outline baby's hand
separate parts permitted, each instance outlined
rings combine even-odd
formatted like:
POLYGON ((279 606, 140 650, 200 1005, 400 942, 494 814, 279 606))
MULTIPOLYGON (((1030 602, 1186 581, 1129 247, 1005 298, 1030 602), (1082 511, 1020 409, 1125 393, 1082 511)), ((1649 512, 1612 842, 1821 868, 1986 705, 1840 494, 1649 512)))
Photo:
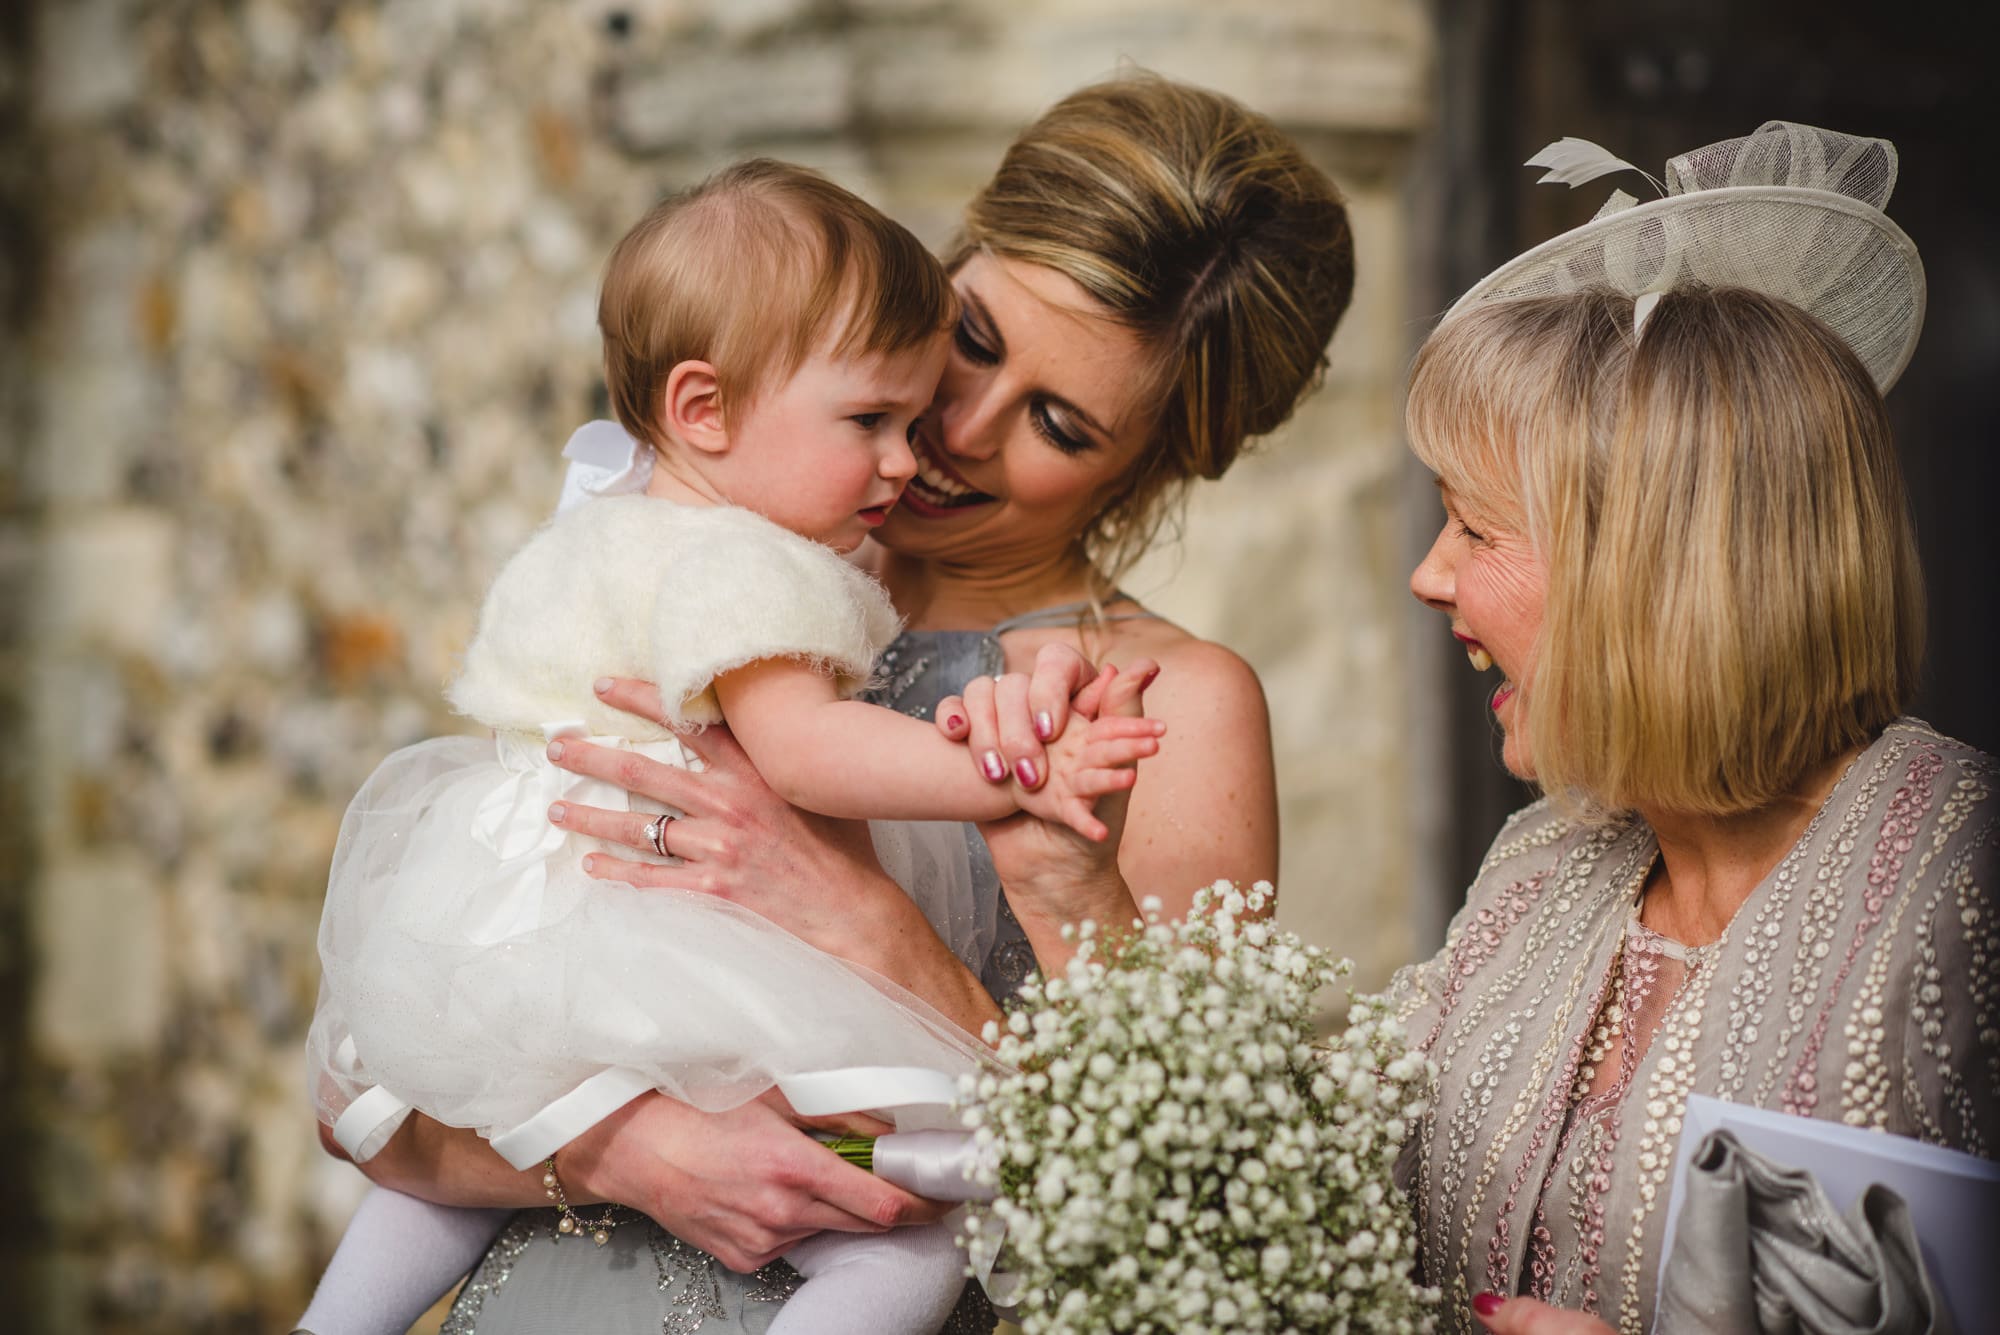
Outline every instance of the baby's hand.
POLYGON ((1097 716, 1087 727, 1071 726, 1046 746, 1048 773, 1042 783, 1032 790, 1016 780, 1013 792, 1022 810, 1044 821, 1066 825, 1094 843, 1103 841, 1110 832, 1094 811, 1100 797, 1129 790, 1136 782, 1138 762, 1157 753, 1166 723, 1143 716, 1142 694, 1158 670, 1148 662, 1123 673, 1107 665, 1093 685, 1100 693, 1091 703, 1097 716))

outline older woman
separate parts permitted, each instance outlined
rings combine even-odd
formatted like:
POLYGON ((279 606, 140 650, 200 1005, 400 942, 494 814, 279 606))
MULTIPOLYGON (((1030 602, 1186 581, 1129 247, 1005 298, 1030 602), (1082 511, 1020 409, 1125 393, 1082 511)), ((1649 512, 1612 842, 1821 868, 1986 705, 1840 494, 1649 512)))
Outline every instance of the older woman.
MULTIPOLYGON (((1900 254, 1886 249, 1851 266, 1872 279, 1877 309, 1807 314, 1801 288, 1747 267, 1734 287, 1680 280, 1640 299, 1609 286, 1473 301, 1448 317, 1418 355, 1407 405, 1411 446, 1437 476, 1447 522, 1410 582, 1417 597, 1446 617, 1475 668, 1502 674, 1491 700, 1507 768, 1549 794, 1511 819, 1492 847, 1441 954, 1399 978, 1414 1036, 1437 1063, 1440 1084, 1407 1154, 1427 1279, 1445 1290, 1452 1329, 1552 1333, 1651 1328, 1671 1165, 1691 1092, 1993 1154, 2000 1150, 2000 946, 1995 916, 1995 762, 1901 714, 1916 684, 1923 621, 1920 576, 1881 390, 1909 353, 1902 334, 1870 340, 1911 306, 1900 254)), ((1730 238, 1747 253, 1759 234, 1745 223, 1730 238)))
MULTIPOLYGON (((1057 668, 995 688, 993 674, 1076 659, 1163 673, 1145 699, 1175 737, 1125 811, 1107 812, 1127 836, 1100 848, 1021 819, 987 828, 995 858, 1059 869, 1060 898, 1026 872, 1009 882, 996 945, 977 976, 954 957, 873 861, 865 829, 801 814, 774 798, 720 730, 694 740, 711 767, 697 776, 571 743, 556 762, 655 795, 688 814, 670 827, 675 870, 595 858, 599 875, 722 893, 916 992, 976 1032, 1081 902, 1124 917, 1143 893, 1183 906, 1204 879, 1274 875, 1278 840, 1269 731, 1259 684, 1241 659, 1158 618, 1118 591, 1116 582, 1189 480, 1222 475, 1248 439, 1276 429, 1314 379, 1352 286, 1351 242, 1339 193, 1270 122, 1213 93, 1142 76, 1101 85, 1067 98, 1022 135, 971 207, 951 263, 964 314, 936 405, 916 443, 922 472, 886 524, 870 560, 911 628, 885 658, 883 703, 923 716, 976 680, 972 710, 955 704, 940 721, 989 775, 1038 781, 1042 739, 1060 730, 1074 678, 1057 668), (1239 795, 1228 821, 1209 818, 1218 788, 1239 795)), ((712 1116, 653 1095, 635 1100, 558 1155, 569 1201, 622 1201, 666 1227, 620 1227, 606 1248, 558 1245, 547 1212, 521 1215, 474 1274, 446 1329, 486 1334, 567 1325, 607 1331, 762 1329, 794 1279, 784 1267, 755 1271, 799 1238, 824 1227, 866 1231, 931 1215, 932 1207, 845 1164, 801 1135, 786 1110, 763 1102, 712 1116)), ((414 1118, 366 1168, 375 1180, 450 1203, 541 1205, 540 1175, 514 1173, 472 1136, 414 1118)), ((563 825, 641 848, 643 819, 569 805, 563 825)), ((642 712, 659 710, 649 687, 617 682, 606 699, 642 712)), ((1000 879, 974 835, 975 869, 985 895, 997 899, 1000 879)), ((985 1329, 992 1316, 969 1304, 950 1329, 985 1329)))

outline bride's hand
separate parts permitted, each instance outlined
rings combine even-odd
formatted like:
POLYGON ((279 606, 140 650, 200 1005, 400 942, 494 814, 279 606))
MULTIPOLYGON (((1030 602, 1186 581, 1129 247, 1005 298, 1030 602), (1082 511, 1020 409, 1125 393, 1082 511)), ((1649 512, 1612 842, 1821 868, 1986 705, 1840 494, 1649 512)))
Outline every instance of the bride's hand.
POLYGON ((976 768, 989 782, 1004 783, 1013 778, 1029 790, 1039 788, 1049 771, 1044 744, 1064 735, 1073 706, 1072 699, 1091 684, 1099 672, 1082 654, 1068 644, 1054 643, 1039 649, 1032 674, 1008 673, 994 678, 978 677, 967 683, 962 694, 942 698, 933 714, 940 732, 950 740, 964 743, 976 768))
MULTIPOLYGON (((769 1263, 799 1241, 819 1231, 880 1232, 899 1225, 933 1222, 951 1208, 916 1196, 851 1165, 803 1133, 800 1127, 823 1124, 798 1118, 776 1093, 723 1113, 705 1113, 657 1094, 640 1096, 561 1150, 558 1165, 582 1198, 617 1200, 650 1216, 676 1236, 712 1254, 732 1270, 749 1272, 769 1263)), ((871 1132, 887 1129, 864 1121, 831 1129, 871 1132)))
MULTIPOLYGON (((829 953, 843 954, 852 943, 857 904, 883 889, 896 890, 882 873, 865 823, 827 818, 795 808, 771 790, 724 726, 679 738, 705 762, 699 773, 662 764, 635 752, 603 748, 572 739, 551 744, 550 759, 561 768, 599 778, 684 812, 666 827, 667 852, 683 861, 677 867, 598 853, 585 858, 585 870, 594 877, 620 881, 643 888, 672 887, 712 895, 747 907, 829 953)), ((608 811, 575 803, 561 803, 551 822, 569 831, 636 848, 647 847, 648 813, 608 811)), ((646 683, 619 679, 599 694, 608 705, 653 720, 662 715, 657 689, 646 683)))
MULTIPOLYGON (((1130 794, 1130 789, 1099 797, 1095 811, 1110 833, 1103 842, 1091 842, 1067 827, 1022 814, 980 826, 1009 900, 1045 973, 1058 973, 1074 947, 1061 939, 1061 927, 1089 919, 1103 926, 1122 925, 1138 914, 1132 893, 1119 868, 1118 855, 1130 794)), ((1099 718, 1142 714, 1142 694, 1159 672, 1152 660, 1140 660, 1124 671, 1106 665, 1067 703, 1073 720, 1090 721, 1099 718)))
MULTIPOLYGON (((881 870, 866 823, 824 817, 795 808, 772 791, 725 728, 716 727, 681 739, 706 762, 699 773, 662 764, 636 753, 569 740, 551 744, 551 760, 564 770, 596 777, 684 812, 665 828, 666 851, 682 861, 678 867, 597 852, 584 860, 589 875, 645 888, 672 887, 720 897, 755 912, 817 948, 876 971, 919 996, 974 1035, 996 1013, 992 1000, 935 932, 916 903, 881 870)), ((566 830, 638 849, 649 848, 648 815, 565 802, 550 819, 566 830)), ((613 680, 599 694, 608 705, 657 721, 662 713, 657 689, 641 681, 613 680)))

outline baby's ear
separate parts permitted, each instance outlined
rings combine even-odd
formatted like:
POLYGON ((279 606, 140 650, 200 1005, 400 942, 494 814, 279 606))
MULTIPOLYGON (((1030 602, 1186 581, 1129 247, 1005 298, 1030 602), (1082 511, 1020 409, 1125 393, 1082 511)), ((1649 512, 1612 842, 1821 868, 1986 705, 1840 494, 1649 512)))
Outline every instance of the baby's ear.
POLYGON ((714 454, 725 453, 729 443, 724 423, 717 376, 712 365, 701 361, 685 361, 676 364, 670 371, 660 395, 659 413, 668 434, 703 452, 714 454))

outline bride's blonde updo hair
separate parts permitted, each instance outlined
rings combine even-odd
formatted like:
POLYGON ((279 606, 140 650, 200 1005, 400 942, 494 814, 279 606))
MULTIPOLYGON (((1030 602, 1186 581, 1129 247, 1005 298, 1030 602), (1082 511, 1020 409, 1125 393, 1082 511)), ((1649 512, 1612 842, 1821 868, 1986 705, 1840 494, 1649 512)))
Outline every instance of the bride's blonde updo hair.
POLYGON ((992 180, 970 203, 947 267, 955 270, 976 252, 1043 266, 1069 277, 1154 352, 1145 398, 1155 410, 1149 443, 1081 537, 1099 574, 1113 582, 1149 545, 1188 480, 1221 477, 1249 440, 1281 426, 1324 369, 1326 348, 1354 286, 1352 238, 1341 193, 1271 121, 1223 95, 1141 72, 1083 89, 1055 105, 1013 143, 992 180))

